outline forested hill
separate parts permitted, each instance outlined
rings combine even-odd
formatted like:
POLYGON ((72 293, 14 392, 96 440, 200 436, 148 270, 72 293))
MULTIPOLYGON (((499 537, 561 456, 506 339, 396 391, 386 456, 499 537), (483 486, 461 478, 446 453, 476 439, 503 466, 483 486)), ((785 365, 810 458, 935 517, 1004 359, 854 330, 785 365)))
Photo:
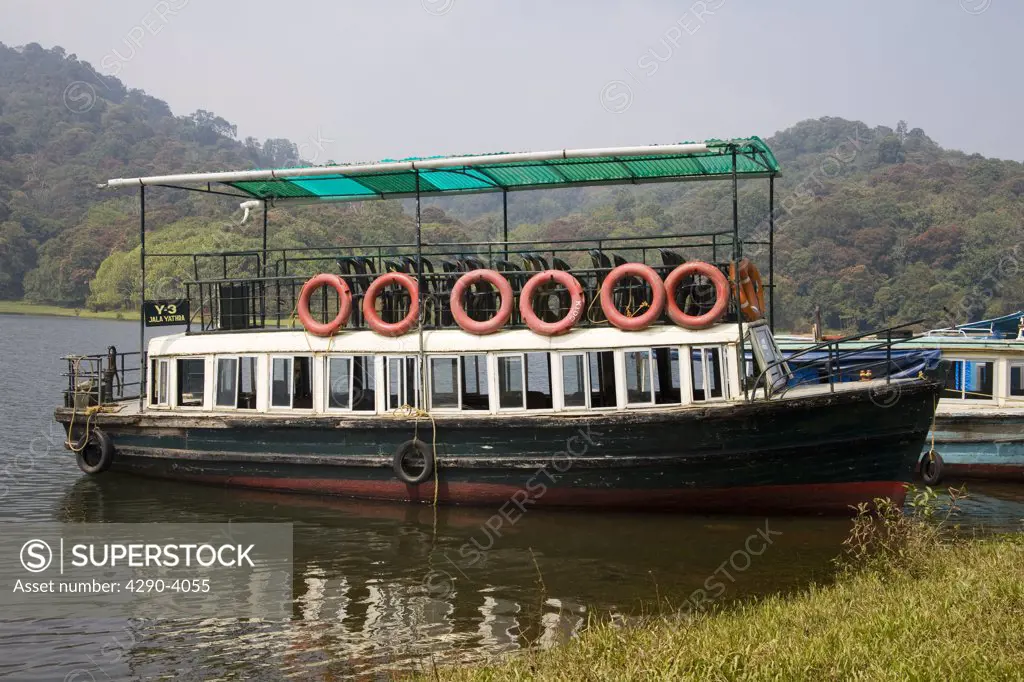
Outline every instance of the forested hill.
MULTIPOLYGON (((807 329, 817 305, 830 328, 854 329, 925 317, 931 326, 1024 308, 1024 200, 1024 169, 1021 164, 941 149, 920 128, 869 126, 835 117, 805 121, 767 138, 784 171, 777 183, 777 315, 784 328, 807 329)), ((249 167, 281 167, 299 163, 297 146, 286 140, 237 140, 235 126, 206 110, 175 117, 167 104, 97 73, 59 48, 0 46, 0 296, 67 305, 118 309, 138 300, 138 215, 134 197, 95 188, 96 183, 110 177, 249 167)), ((542 239, 672 233, 724 228, 731 225, 730 189, 716 182, 518 193, 508 200, 514 239, 542 239)), ((257 244, 260 220, 240 225, 231 202, 164 190, 147 201, 147 245, 177 251, 241 248, 257 244)), ((367 204, 272 211, 272 242, 278 246, 405 242, 411 239, 412 221, 399 202, 371 202, 367 204)), ((424 213, 426 238, 436 242, 496 237, 500 200, 489 194, 434 202, 424 213)), ((744 232, 759 234, 767 216, 767 181, 749 181, 743 185, 739 211, 744 232)), ((756 253, 754 258, 765 270, 767 253, 756 253)))

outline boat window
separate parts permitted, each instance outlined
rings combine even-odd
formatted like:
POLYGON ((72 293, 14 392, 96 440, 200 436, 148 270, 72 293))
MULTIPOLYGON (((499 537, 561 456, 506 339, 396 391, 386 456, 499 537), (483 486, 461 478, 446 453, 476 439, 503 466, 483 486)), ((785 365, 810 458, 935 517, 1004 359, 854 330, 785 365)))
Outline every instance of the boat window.
POLYGON ((616 402, 614 355, 613 351, 588 351, 590 408, 597 408, 616 407, 616 402))
POLYGON ((292 358, 276 357, 272 358, 271 369, 271 407, 291 407, 291 385, 290 378, 292 374, 292 358))
POLYGON ((945 373, 945 383, 940 397, 948 399, 975 400, 988 400, 993 398, 993 362, 989 361, 955 360, 942 360, 940 364, 940 370, 945 373))
POLYGON ((460 408, 459 383, 459 363, 457 357, 430 357, 430 376, 431 380, 430 393, 430 405, 435 408, 452 408, 456 409, 460 408))
POLYGON ((327 362, 327 409, 351 409, 352 397, 352 375, 351 371, 352 359, 348 357, 328 357, 327 362))
POLYGON ((542 352, 525 353, 526 363, 527 409, 551 409, 553 405, 553 400, 550 367, 550 354, 542 352))
POLYGON ((721 348, 717 347, 691 348, 692 376, 692 400, 697 401, 704 401, 726 397, 724 389, 725 378, 723 369, 721 348))
POLYGON ((376 411, 375 370, 375 360, 373 356, 357 356, 353 358, 352 381, 352 409, 358 411, 376 411))
POLYGON ((510 355, 508 356, 498 356, 497 361, 497 366, 499 385, 499 409, 524 409, 525 401, 523 359, 523 355, 510 355))
POLYGON ((566 408, 587 408, 587 396, 585 364, 584 353, 573 353, 561 355, 562 367, 563 397, 563 403, 566 408))
POLYGON ((487 356, 483 354, 474 354, 461 357, 462 385, 462 410, 489 410, 489 390, 487 364, 487 356))
POLYGON ((678 347, 659 347, 653 349, 653 387, 656 404, 677 404, 681 402, 679 354, 678 347))
POLYGON ((254 410, 257 406, 257 357, 248 356, 239 359, 239 375, 238 382, 239 386, 236 403, 236 407, 240 409, 249 409, 254 410))
MULTIPOLYGON (((561 355, 563 402, 564 408, 604 408, 616 406, 614 355, 613 351, 588 351, 577 353, 566 353, 561 355)), ((647 376, 643 380, 649 389, 651 380, 648 360, 647 376)), ((643 357, 649 357, 649 351, 627 351, 639 353, 643 357)), ((651 402, 649 396, 645 402, 651 402)), ((640 359, 641 366, 644 361, 640 359)))
POLYGON ((625 381, 626 389, 626 403, 632 405, 647 405, 653 403, 653 387, 652 354, 650 349, 642 350, 628 350, 624 352, 625 381))
POLYGON ((202 407, 204 402, 205 372, 205 360, 200 358, 177 359, 178 390, 177 395, 177 405, 183 407, 202 407))
POLYGON ((220 407, 234 407, 236 403, 236 395, 238 384, 238 358, 217 358, 217 377, 215 397, 215 406, 220 407))
POLYGON ((168 364, 168 360, 152 359, 150 365, 150 404, 159 406, 168 405, 168 386, 167 382, 168 364))
POLYGON ((294 357, 273 357, 271 364, 271 407, 289 407, 297 409, 312 409, 312 385, 311 358, 307 356, 298 356, 294 357))
POLYGON ((1010 367, 1010 385, 1009 396, 1024 396, 1024 365, 1020 364, 1012 364, 1010 367))
POLYGON ((419 378, 417 356, 412 356, 387 357, 386 372, 386 383, 388 387, 387 410, 394 410, 407 406, 419 408, 419 378))
POLYGON ((553 399, 550 366, 550 354, 543 351, 519 354, 498 356, 497 361, 499 377, 499 409, 552 409, 553 399))

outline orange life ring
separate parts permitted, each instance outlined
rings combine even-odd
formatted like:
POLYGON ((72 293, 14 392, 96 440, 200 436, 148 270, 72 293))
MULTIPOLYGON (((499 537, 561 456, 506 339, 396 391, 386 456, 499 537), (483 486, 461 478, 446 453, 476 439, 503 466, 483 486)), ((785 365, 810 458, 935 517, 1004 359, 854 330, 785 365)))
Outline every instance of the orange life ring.
POLYGON ((740 306, 744 318, 748 321, 755 321, 763 318, 765 311, 763 286, 759 272, 755 265, 748 258, 742 258, 738 265, 738 281, 736 263, 730 264, 730 282, 738 282, 740 306))
POLYGON ((405 273, 399 272, 389 272, 379 276, 373 280, 364 295, 362 306, 363 317, 371 329, 382 335, 389 336, 399 336, 410 330, 417 320, 419 313, 419 292, 417 280, 405 273), (410 299, 409 312, 399 322, 389 323, 384 321, 376 309, 376 301, 383 288, 390 284, 397 284, 403 287, 408 292, 410 299))
POLYGON ((511 285, 500 273, 489 269, 478 269, 463 274, 457 281, 452 290, 450 301, 450 306, 453 317, 462 329, 468 332, 480 335, 485 335, 497 331, 507 323, 512 311, 514 295, 511 285), (500 305, 495 315, 485 322, 472 319, 467 313, 463 304, 463 298, 469 286, 482 281, 487 282, 498 290, 501 300, 500 305))
POLYGON ((349 287, 342 277, 336 274, 328 273, 321 273, 309 279, 301 289, 297 305, 297 317, 307 331, 314 335, 324 337, 332 336, 348 322, 352 307, 351 294, 349 287), (339 298, 339 309, 337 314, 330 323, 320 323, 312 317, 309 305, 312 294, 318 288, 325 285, 334 288, 339 298))
POLYGON ((665 281, 665 291, 667 298, 667 309, 669 317, 678 325, 690 329, 703 329, 711 326, 724 314, 728 305, 729 284, 724 275, 716 266, 702 261, 690 261, 679 266, 671 272, 665 281), (676 292, 682 280, 686 277, 699 274, 709 278, 715 286, 716 300, 711 310, 701 315, 687 315, 679 306, 676 300, 676 292))
POLYGON ((552 336, 562 334, 570 330, 579 320, 582 316, 584 311, 584 296, 582 286, 577 279, 566 271, 558 270, 546 270, 533 275, 524 286, 521 292, 519 304, 521 316, 532 331, 547 336, 552 336), (533 298, 539 286, 552 281, 568 289, 571 301, 569 312, 562 319, 556 322, 546 322, 540 319, 533 309, 533 298))
POLYGON ((641 263, 625 263, 614 268, 607 276, 601 286, 600 301, 605 317, 617 328, 625 330, 641 330, 647 328, 661 316, 665 306, 666 298, 664 284, 656 272, 650 267, 641 263), (652 292, 652 299, 646 311, 641 315, 630 317, 619 311, 614 302, 614 288, 622 279, 630 276, 642 278, 650 287, 652 292))

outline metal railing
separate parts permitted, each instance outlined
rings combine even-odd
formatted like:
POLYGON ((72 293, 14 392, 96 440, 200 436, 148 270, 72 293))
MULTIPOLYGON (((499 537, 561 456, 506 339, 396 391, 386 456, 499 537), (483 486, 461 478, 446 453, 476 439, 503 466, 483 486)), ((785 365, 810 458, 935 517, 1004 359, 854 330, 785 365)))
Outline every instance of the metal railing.
POLYGON ((895 366, 892 356, 892 346, 915 338, 910 335, 899 335, 895 339, 893 333, 898 330, 906 329, 924 322, 924 318, 882 329, 855 334, 836 339, 827 340, 792 354, 787 357, 768 364, 759 375, 751 388, 752 396, 759 389, 765 389, 767 396, 780 397, 796 386, 829 383, 831 393, 835 391, 835 385, 856 374, 859 379, 885 378, 887 384, 891 383, 892 371, 895 366), (827 353, 825 361, 825 375, 818 374, 801 380, 795 380, 802 370, 821 367, 819 361, 798 362, 794 360, 823 350, 827 353), (885 340, 873 345, 841 351, 839 345, 873 336, 878 337, 884 335, 885 340), (853 357, 885 350, 884 359, 872 360, 860 360, 852 364, 843 365, 844 360, 850 361, 853 357), (786 381, 778 387, 769 378, 774 370, 781 370, 786 381), (874 371, 879 368, 884 369, 880 376, 874 371))
POLYGON ((120 353, 112 345, 106 354, 99 354, 79 356, 68 356, 63 359, 68 363, 67 372, 62 375, 67 378, 68 384, 64 392, 64 406, 68 408, 84 409, 95 406, 112 404, 129 400, 136 400, 142 395, 145 378, 140 367, 138 351, 120 353))
MULTIPOLYGON (((315 248, 268 250, 267 272, 261 273, 256 251, 191 255, 197 264, 201 258, 219 258, 217 275, 184 283, 185 296, 190 302, 189 333, 224 331, 290 329, 298 327, 295 315, 299 292, 309 276, 323 271, 342 275, 352 292, 353 311, 347 328, 365 328, 361 307, 363 297, 372 280, 381 273, 395 271, 407 273, 419 280, 423 304, 421 313, 425 329, 454 327, 449 295, 460 275, 480 267, 502 271, 517 297, 528 279, 539 270, 554 269, 570 271, 583 286, 587 305, 582 326, 606 323, 598 299, 603 281, 612 268, 624 262, 646 262, 663 278, 685 260, 699 259, 715 263, 728 276, 728 265, 719 259, 732 253, 732 232, 719 232, 684 235, 507 243, 478 242, 433 245, 422 253, 422 273, 418 272, 414 245, 315 248), (228 264, 232 257, 240 258, 242 266, 228 264)), ((488 284, 471 286, 464 303, 468 313, 473 319, 486 320, 498 310, 499 298, 488 284)), ((651 295, 649 286, 640 279, 627 278, 616 288, 615 299, 619 309, 638 313, 651 295)), ((551 285, 534 300, 538 315, 549 322, 560 318, 569 307, 569 293, 562 287, 551 285)), ((713 305, 713 288, 701 279, 687 281, 678 299, 681 307, 689 302, 690 314, 702 314, 713 305)), ((410 302, 403 288, 387 287, 380 298, 379 313, 386 322, 396 322, 406 315, 410 302)), ((338 313, 337 295, 325 286, 311 298, 311 312, 314 318, 326 323, 338 313)), ((510 327, 524 326, 518 308, 514 305, 510 327)), ((723 321, 737 320, 732 300, 723 321)))

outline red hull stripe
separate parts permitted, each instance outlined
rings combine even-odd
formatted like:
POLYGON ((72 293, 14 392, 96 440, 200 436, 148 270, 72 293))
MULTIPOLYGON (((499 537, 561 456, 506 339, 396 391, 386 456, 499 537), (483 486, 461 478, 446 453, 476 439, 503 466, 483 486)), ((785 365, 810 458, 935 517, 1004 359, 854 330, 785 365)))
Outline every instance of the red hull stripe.
MULTIPOLYGON (((530 489, 510 485, 458 482, 441 484, 437 500, 442 503, 476 505, 505 505, 505 509, 528 508, 534 505, 564 507, 597 507, 605 509, 653 509, 732 512, 756 511, 849 513, 852 506, 878 498, 889 498, 901 505, 905 496, 904 483, 896 481, 776 485, 710 489, 612 489, 537 487, 530 489)), ((189 480, 250 488, 334 495, 375 500, 428 503, 434 501, 433 483, 411 486, 395 481, 372 481, 233 476, 191 475, 189 480)))

